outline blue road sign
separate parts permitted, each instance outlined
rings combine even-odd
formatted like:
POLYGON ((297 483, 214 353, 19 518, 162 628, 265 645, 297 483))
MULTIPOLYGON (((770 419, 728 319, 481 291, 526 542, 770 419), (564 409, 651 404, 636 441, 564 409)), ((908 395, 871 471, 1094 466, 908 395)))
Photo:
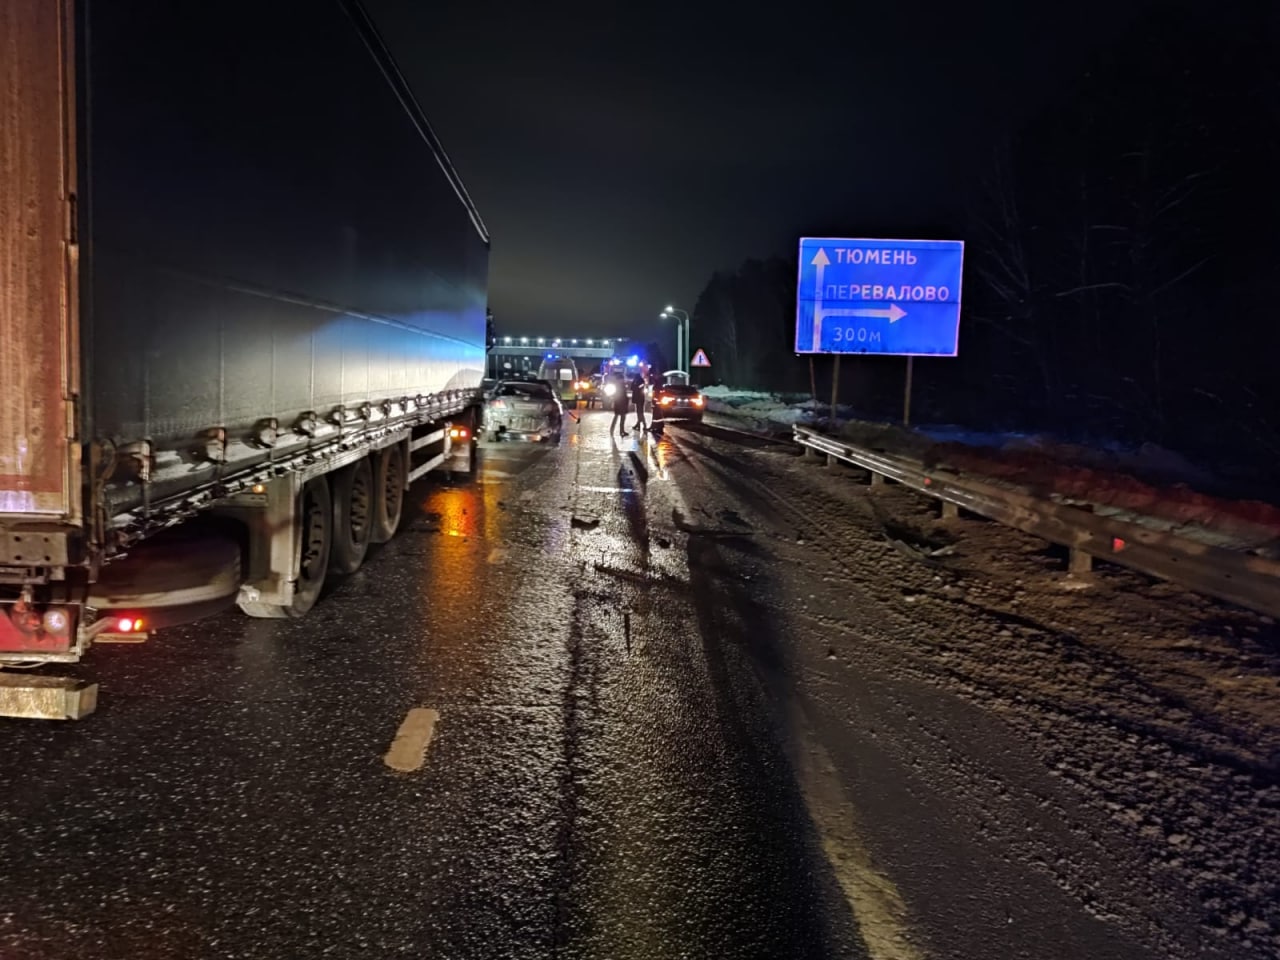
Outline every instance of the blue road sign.
POLYGON ((832 238, 801 238, 797 296, 796 353, 867 354, 922 356, 957 356, 963 253, 963 241, 832 238))

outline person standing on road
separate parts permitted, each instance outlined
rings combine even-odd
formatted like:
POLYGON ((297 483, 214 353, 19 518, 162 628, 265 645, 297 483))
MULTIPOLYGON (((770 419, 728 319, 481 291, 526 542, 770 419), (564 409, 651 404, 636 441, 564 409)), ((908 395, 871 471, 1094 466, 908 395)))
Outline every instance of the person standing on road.
POLYGON ((611 436, 616 426, 620 436, 627 436, 629 432, 625 431, 625 419, 628 411, 629 397, 628 387, 625 379, 619 377, 614 380, 615 390, 613 397, 613 408, 614 414, 610 429, 611 436))
POLYGON ((636 412, 636 420, 633 430, 640 431, 647 429, 644 416, 646 398, 645 394, 646 386, 645 381, 642 375, 637 374, 631 384, 631 400, 636 412))

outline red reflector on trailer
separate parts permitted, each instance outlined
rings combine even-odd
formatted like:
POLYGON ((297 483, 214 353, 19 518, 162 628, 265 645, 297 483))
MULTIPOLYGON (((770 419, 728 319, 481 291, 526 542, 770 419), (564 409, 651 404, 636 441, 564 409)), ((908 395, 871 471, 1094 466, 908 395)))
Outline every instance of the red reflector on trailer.
POLYGON ((1126 541, 1121 537, 1114 537, 1112 543, 1113 552, 1119 552, 1125 549, 1127 545, 1126 541))

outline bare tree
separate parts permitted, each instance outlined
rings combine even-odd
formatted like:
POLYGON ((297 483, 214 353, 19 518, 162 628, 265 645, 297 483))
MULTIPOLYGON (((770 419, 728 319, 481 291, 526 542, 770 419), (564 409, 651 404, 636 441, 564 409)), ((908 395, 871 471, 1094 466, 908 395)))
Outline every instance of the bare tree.
POLYGON ((1050 358, 1049 344, 1036 315, 1036 294, 1026 228, 1021 211, 1015 175, 1012 141, 1006 138, 995 149, 986 174, 982 179, 979 203, 970 211, 976 242, 975 272, 985 285, 989 295, 978 300, 987 307, 969 313, 970 319, 980 322, 1000 337, 1018 346, 1036 368, 1045 409, 1053 411, 1056 381, 1050 358))

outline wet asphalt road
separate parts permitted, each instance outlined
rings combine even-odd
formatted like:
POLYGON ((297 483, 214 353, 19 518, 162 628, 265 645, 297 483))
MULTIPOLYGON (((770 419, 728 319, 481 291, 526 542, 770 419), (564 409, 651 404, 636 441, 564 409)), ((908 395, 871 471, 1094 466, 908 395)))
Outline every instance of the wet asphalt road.
POLYGON ((677 477, 642 483, 630 443, 613 443, 598 412, 572 428, 559 448, 507 443, 483 448, 480 482, 451 484, 433 477, 415 487, 417 508, 400 533, 301 622, 254 621, 232 614, 158 635, 145 646, 99 646, 86 666, 101 682, 100 710, 86 722, 64 725, 0 721, 0 763, 9 784, 2 809, 0 956, 11 958, 404 956, 409 957, 816 957, 864 955, 848 907, 822 855, 744 650, 753 643, 749 587, 719 575, 722 554, 750 543, 681 534, 671 521, 677 477), (408 709, 438 710, 439 720, 422 770, 397 774, 382 759, 408 709))
MULTIPOLYGON (((143 646, 100 646, 83 669, 101 681, 99 713, 74 725, 0 721, 0 764, 7 785, 0 809, 0 956, 3 960, 323 957, 508 958, 1157 957, 1140 933, 1106 923, 999 845, 973 839, 982 800, 921 788, 931 744, 891 751, 877 733, 891 727, 962 732, 983 765, 1036 766, 1027 748, 990 717, 835 657, 818 612, 852 602, 807 543, 802 525, 735 462, 735 438, 675 429, 658 445, 610 439, 606 414, 587 412, 558 446, 487 445, 477 482, 423 481, 402 530, 300 622, 253 621, 234 613, 159 635, 143 646), (415 707, 439 713, 422 768, 398 773, 383 761, 400 724, 415 707)), ((1052 837, 1062 816, 1052 807, 1013 820, 1052 837)))

